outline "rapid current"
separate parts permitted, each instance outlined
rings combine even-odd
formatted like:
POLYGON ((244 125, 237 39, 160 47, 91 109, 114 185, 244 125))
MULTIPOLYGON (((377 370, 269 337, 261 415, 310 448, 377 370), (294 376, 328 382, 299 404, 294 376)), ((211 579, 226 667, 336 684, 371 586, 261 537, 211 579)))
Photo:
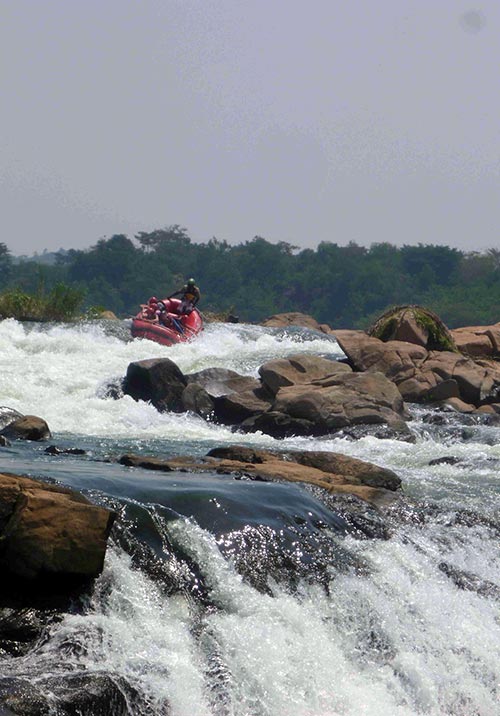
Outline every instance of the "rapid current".
POLYGON ((339 359, 344 356, 334 339, 305 329, 279 330, 247 325, 210 324, 194 343, 168 347, 130 338, 129 321, 30 326, 8 319, 0 322, 0 404, 46 419, 52 433, 51 445, 84 448, 85 455, 46 455, 47 444, 16 441, 0 450, 0 471, 57 480, 120 512, 122 529, 109 543, 104 570, 82 611, 66 615, 27 655, 0 661, 0 679, 13 676, 38 681, 70 671, 104 673, 131 684, 137 697, 130 714, 188 716, 492 716, 500 715, 500 530, 500 427, 456 415, 437 421, 433 410, 411 405, 413 442, 365 437, 354 441, 343 435, 279 440, 260 434, 238 434, 192 415, 160 414, 150 405, 127 397, 109 398, 108 385, 125 375, 129 362, 154 357, 169 357, 186 373, 218 365, 251 376, 265 360, 303 352, 339 359), (392 468, 403 480, 403 507, 390 518, 386 537, 363 538, 311 491, 297 484, 255 482, 226 475, 163 474, 121 466, 115 460, 127 452, 163 457, 206 454, 213 446, 242 444, 271 449, 330 450, 392 468), (428 464, 440 456, 457 460, 434 464, 428 464))

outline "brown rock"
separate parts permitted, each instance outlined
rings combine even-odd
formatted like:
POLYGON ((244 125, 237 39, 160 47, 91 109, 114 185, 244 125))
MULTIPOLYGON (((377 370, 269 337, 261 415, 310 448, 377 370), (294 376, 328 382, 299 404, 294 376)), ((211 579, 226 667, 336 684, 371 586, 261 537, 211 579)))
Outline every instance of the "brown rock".
POLYGON ((241 392, 258 388, 260 387, 260 383, 257 379, 250 376, 244 376, 232 370, 218 367, 213 367, 194 373, 185 375, 188 384, 196 383, 204 388, 211 398, 215 398, 235 392, 241 392))
POLYGON ((376 506, 392 504, 402 483, 395 473, 379 466, 340 454, 320 451, 309 452, 303 451, 291 451, 283 453, 276 453, 236 445, 216 448, 212 449, 202 461, 188 458, 174 458, 165 461, 141 456, 125 455, 121 459, 122 464, 167 471, 180 469, 199 472, 216 471, 222 474, 245 474, 251 477, 267 480, 282 480, 305 483, 315 485, 331 493, 341 493, 354 495, 376 506))
POLYGON ((39 441, 51 438, 50 430, 45 420, 33 415, 26 415, 22 417, 14 420, 1 430, 1 434, 8 438, 15 439, 21 439, 35 441, 39 441))
POLYGON ((344 363, 308 354, 298 354, 285 359, 277 359, 269 361, 261 366, 258 371, 263 383, 274 396, 281 387, 302 384, 312 384, 343 374, 352 372, 351 368, 344 363))
POLYGON ((49 485, 24 477, 0 474, 0 523, 1 537, 0 564, 4 571, 29 580, 44 575, 56 575, 71 578, 93 578, 102 571, 107 540, 115 515, 109 510, 93 505, 81 495, 66 488, 49 485))
POLYGON ((182 394, 182 405, 185 410, 199 415, 206 418, 213 414, 214 409, 214 405, 213 401, 205 389, 197 383, 188 383, 182 394))

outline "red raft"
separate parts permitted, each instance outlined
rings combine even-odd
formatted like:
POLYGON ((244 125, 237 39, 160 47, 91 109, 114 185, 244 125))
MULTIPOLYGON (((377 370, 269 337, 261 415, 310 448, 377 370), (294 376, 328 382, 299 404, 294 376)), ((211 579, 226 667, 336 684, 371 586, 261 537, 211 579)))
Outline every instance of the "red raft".
POLYGON ((131 333, 134 338, 145 338, 164 345, 170 345, 191 340, 198 335, 203 328, 203 322, 200 314, 196 308, 188 314, 179 315, 180 299, 165 299, 161 302, 165 305, 166 313, 162 315, 162 322, 156 317, 152 318, 150 306, 146 304, 141 306, 141 310, 132 320, 131 333))

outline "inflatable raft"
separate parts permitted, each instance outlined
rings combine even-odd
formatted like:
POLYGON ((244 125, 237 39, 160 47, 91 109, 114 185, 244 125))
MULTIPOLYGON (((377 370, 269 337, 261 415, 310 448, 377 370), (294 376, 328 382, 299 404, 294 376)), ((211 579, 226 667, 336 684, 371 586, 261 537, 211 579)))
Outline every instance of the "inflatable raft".
POLYGON ((178 314, 181 302, 179 299, 165 299, 161 301, 165 307, 165 311, 159 317, 153 313, 149 304, 142 305, 141 310, 132 320, 131 333, 134 338, 145 338, 164 345, 169 345, 189 341, 196 337, 203 328, 203 319, 196 308, 187 314, 178 314))

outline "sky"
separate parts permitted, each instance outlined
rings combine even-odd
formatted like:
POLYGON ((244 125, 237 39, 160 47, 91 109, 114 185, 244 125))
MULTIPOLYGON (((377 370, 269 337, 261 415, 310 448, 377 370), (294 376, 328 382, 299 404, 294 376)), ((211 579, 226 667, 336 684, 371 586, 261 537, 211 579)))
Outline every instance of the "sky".
POLYGON ((214 236, 231 244, 245 243, 255 236, 313 249, 322 241, 346 243, 442 244, 473 252, 499 246, 500 192, 500 1, 490 0, 472 4, 467 0, 27 0, 2 0, 0 7, 0 239, 14 255, 94 246, 99 239, 121 233, 129 235, 177 224, 186 227, 193 241, 206 242, 214 236))

